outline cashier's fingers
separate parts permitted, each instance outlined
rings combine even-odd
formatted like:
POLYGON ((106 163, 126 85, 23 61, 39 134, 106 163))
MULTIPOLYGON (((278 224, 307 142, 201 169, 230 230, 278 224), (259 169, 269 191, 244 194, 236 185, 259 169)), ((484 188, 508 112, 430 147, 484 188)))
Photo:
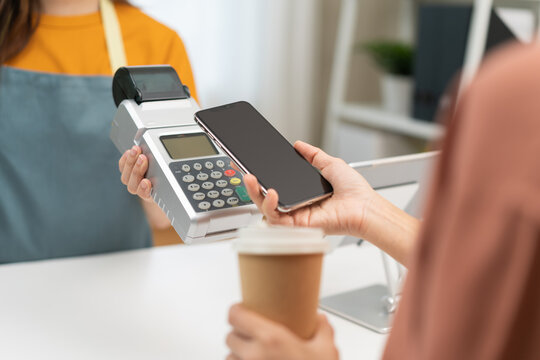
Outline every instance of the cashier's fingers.
POLYGON ((137 195, 143 199, 146 200, 151 200, 151 196, 150 196, 152 185, 149 179, 142 179, 137 189, 137 195))
POLYGON ((226 359, 227 360, 241 360, 241 358, 240 358, 235 355, 231 353, 231 354, 228 355, 226 359))
POLYGON ((136 194, 140 183, 142 179, 143 179, 148 167, 147 157, 141 153, 137 158, 136 162, 132 169, 131 175, 130 175, 127 186, 129 193, 136 194))
POLYGON ((122 173, 124 165, 125 165, 126 159, 130 150, 126 150, 122 155, 120 159, 119 158, 118 166, 120 173, 122 173))
POLYGON ((133 146, 129 151, 128 149, 127 155, 122 168, 121 171, 122 171, 121 180, 124 185, 128 185, 128 184, 131 174, 133 167, 140 153, 140 148, 136 146, 133 146))

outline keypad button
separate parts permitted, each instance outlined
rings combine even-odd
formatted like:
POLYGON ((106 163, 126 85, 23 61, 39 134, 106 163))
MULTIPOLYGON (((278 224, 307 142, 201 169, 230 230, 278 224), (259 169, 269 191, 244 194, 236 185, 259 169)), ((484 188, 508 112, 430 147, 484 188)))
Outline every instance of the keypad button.
POLYGON ((220 208, 224 206, 225 204, 225 202, 224 201, 220 199, 215 199, 217 200, 214 200, 212 204, 213 204, 214 207, 216 207, 220 208))
POLYGON ((201 188, 200 187, 198 184, 194 183, 188 185, 188 190, 193 191, 197 191, 201 188))
POLYGON ((215 185, 211 182, 205 182, 202 184, 202 188, 207 190, 211 190, 214 186, 215 185))
POLYGON ((229 188, 225 188, 227 189, 223 189, 221 193, 223 196, 227 196, 227 197, 232 195, 233 194, 233 190, 229 188))
POLYGON ((206 163, 205 161, 205 166, 207 169, 211 169, 215 166, 214 165, 212 162, 208 161, 206 163))
POLYGON ((181 168, 183 170, 181 171, 188 172, 189 172, 191 168, 190 167, 188 164, 183 164, 181 168))
POLYGON ((216 179, 220 179, 222 177, 222 173, 219 171, 211 171, 213 172, 209 175, 213 178, 216 179))
POLYGON ((214 199, 218 197, 219 197, 219 192, 215 190, 210 190, 212 191, 209 191, 207 195, 208 195, 209 198, 214 198, 214 199))
POLYGON ((209 209, 211 205, 210 203, 206 201, 203 201, 199 203, 198 206, 200 209, 205 210, 209 209))
POLYGON ((230 183, 233 185, 237 185, 241 184, 241 179, 234 177, 230 179, 230 183))
POLYGON ((227 170, 225 170, 224 173, 226 176, 231 177, 235 175, 236 174, 235 170, 229 169, 227 170))
POLYGON ((194 181, 194 177, 191 175, 184 175, 182 178, 183 182, 190 183, 194 181))
POLYGON ((227 204, 230 205, 234 205, 238 204, 239 200, 237 197, 231 197, 227 199, 227 204))
POLYGON ((197 175, 197 179, 203 181, 207 180, 208 178, 208 174, 204 173, 198 173, 197 175))
POLYGON ((242 202, 247 202, 251 201, 246 189, 244 186, 237 186, 235 190, 236 193, 242 202))
POLYGON ((216 165, 219 167, 223 168, 225 166, 225 162, 222 160, 218 160, 217 162, 216 160, 216 165))
POLYGON ((199 163, 194 163, 193 166, 194 169, 198 171, 200 171, 202 169, 202 165, 199 163))
POLYGON ((228 184, 226 180, 220 179, 221 180, 217 180, 216 183, 217 186, 222 188, 227 186, 228 184))
POLYGON ((198 192, 193 195, 193 199, 199 201, 204 199, 205 198, 205 194, 201 192, 198 192))
POLYGON ((177 162, 176 163, 172 163, 170 164, 170 168, 173 173, 181 173, 181 164, 177 162))

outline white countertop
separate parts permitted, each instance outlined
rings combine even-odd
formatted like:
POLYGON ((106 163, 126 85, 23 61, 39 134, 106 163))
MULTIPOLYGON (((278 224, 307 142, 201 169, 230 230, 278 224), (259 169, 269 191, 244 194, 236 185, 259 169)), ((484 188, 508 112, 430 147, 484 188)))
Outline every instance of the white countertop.
MULTIPOLYGON (((165 247, 94 256, 5 265, 0 266, 0 359, 79 359, 176 359, 224 359, 228 352, 224 340, 229 328, 226 319, 229 306, 241 300, 236 257, 228 241, 206 245, 165 247)), ((348 246, 340 248, 325 257, 321 294, 325 296, 377 283, 384 283, 380 252, 368 243, 360 247, 348 246)), ((328 315, 336 331, 336 339, 342 359, 378 359, 382 353, 386 337, 332 315, 328 315)))

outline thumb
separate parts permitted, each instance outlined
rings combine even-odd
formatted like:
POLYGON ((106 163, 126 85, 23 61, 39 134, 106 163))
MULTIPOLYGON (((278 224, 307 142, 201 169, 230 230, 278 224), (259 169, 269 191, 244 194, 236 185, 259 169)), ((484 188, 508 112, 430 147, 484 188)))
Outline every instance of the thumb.
POLYGON ((339 183, 344 173, 345 173, 351 169, 343 160, 329 155, 322 150, 318 148, 298 140, 294 145, 295 149, 309 162, 320 171, 324 178, 330 182, 334 186, 339 183))
POLYGON ((316 147, 301 141, 295 141, 294 147, 308 162, 321 171, 326 167, 331 164, 334 159, 333 157, 329 155, 319 148, 316 147))

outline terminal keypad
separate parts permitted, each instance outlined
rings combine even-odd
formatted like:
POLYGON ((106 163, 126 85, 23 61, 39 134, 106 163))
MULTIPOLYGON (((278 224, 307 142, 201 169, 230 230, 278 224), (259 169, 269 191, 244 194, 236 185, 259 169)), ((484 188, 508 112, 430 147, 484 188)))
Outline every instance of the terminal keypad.
POLYGON ((169 164, 170 168, 187 197, 195 211, 201 212, 239 206, 252 203, 245 188, 242 175, 237 171, 230 167, 230 159, 225 156, 219 157, 202 159, 177 161, 169 164))

